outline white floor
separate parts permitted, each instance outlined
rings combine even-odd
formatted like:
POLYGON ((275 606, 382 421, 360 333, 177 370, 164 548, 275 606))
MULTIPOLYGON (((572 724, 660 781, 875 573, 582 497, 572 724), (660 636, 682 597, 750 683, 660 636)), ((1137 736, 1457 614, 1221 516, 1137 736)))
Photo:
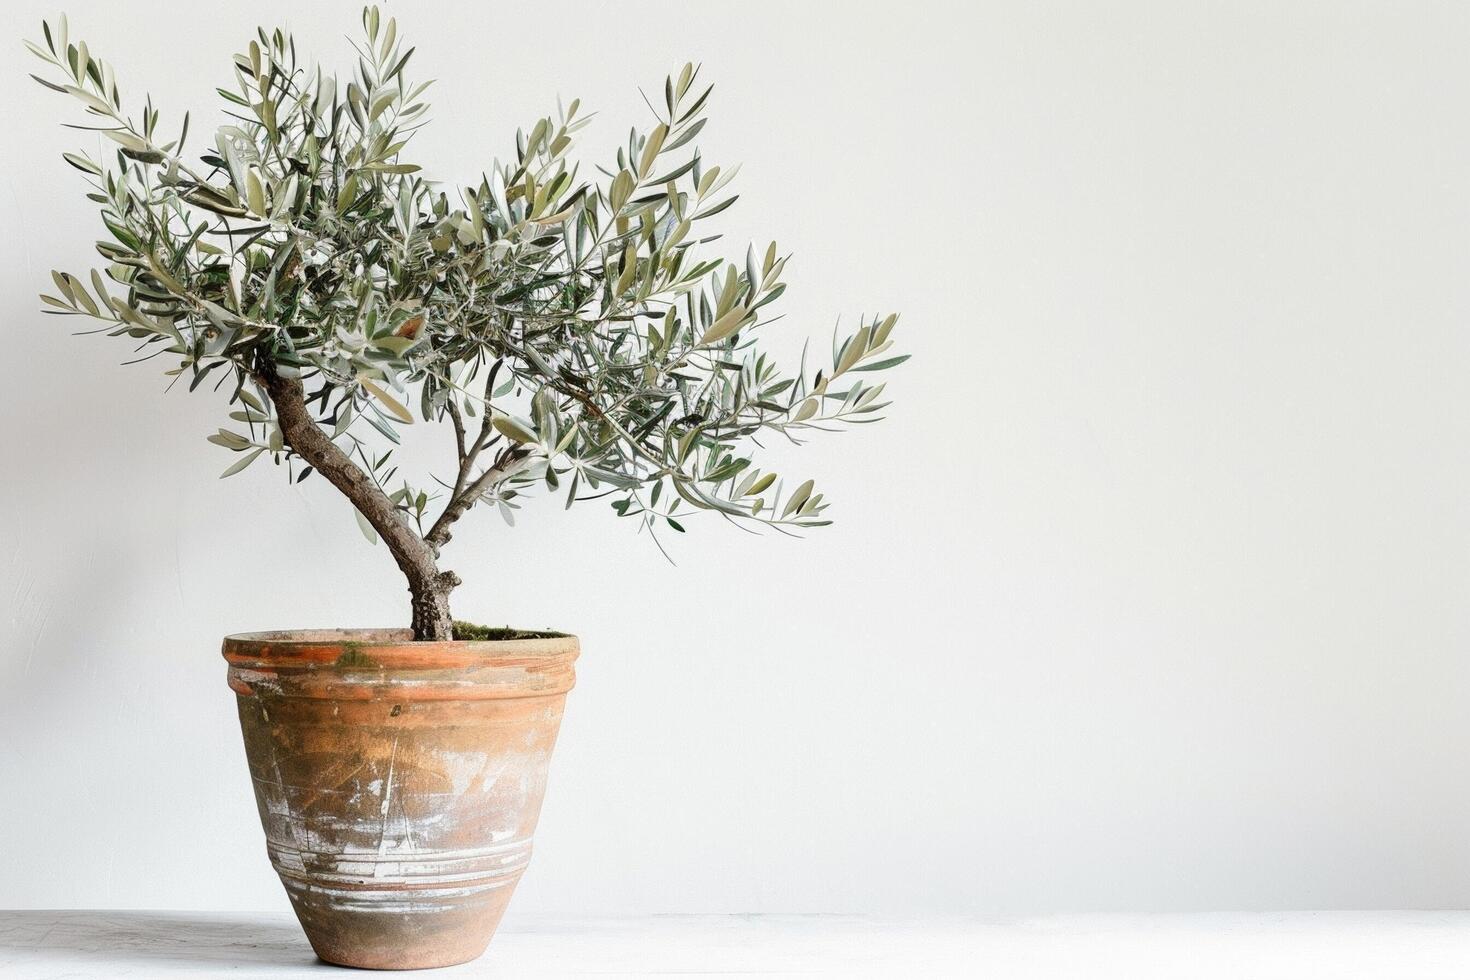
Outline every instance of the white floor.
MULTIPOLYGON (((488 978, 743 977, 995 978, 999 980, 1432 980, 1470 978, 1470 912, 1301 912, 1295 913, 1131 916, 1072 916, 1003 921, 953 918, 901 921, 858 916, 790 915, 684 915, 641 918, 507 922, 483 959, 472 964, 421 975, 488 978)), ((316 960, 289 914, 150 912, 0 912, 0 979, 197 977, 280 978, 352 976, 316 960)))

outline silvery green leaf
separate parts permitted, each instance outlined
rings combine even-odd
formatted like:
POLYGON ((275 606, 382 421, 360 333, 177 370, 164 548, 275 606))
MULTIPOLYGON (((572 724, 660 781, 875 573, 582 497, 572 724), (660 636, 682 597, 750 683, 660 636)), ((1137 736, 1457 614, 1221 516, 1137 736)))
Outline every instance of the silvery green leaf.
POLYGON ((353 512, 360 530, 370 544, 376 544, 378 540, 378 536, 377 532, 370 522, 361 512, 354 507, 353 512))
POLYGON ((860 371, 874 371, 885 370, 903 363, 909 359, 912 355, 904 354, 874 362, 860 364, 850 369, 855 372, 860 371))
POLYGON ((256 460, 260 455, 266 451, 264 448, 257 448, 229 467, 221 473, 220 479, 227 478, 243 470, 256 460))
POLYGON ((538 439, 533 426, 528 420, 502 413, 496 413, 492 419, 492 426, 502 434, 513 441, 520 443, 527 443, 534 442, 538 439))
POLYGON ((406 424, 412 424, 414 420, 412 415, 404 405, 385 390, 373 382, 361 377, 358 382, 383 405, 397 420, 406 424))
POLYGON ((262 180, 256 169, 252 168, 245 173, 245 191, 247 202, 252 213, 262 217, 267 216, 266 195, 262 180))
POLYGON ((805 503, 814 488, 814 480, 807 480, 798 487, 788 500, 782 513, 783 519, 792 515, 805 503))

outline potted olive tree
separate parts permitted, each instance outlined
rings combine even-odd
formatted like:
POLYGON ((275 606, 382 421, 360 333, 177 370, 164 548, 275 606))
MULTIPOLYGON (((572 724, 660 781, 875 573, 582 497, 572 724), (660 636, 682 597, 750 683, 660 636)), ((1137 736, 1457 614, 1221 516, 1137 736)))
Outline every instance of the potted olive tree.
POLYGON ((58 20, 30 48, 47 66, 37 81, 74 99, 111 150, 99 156, 65 153, 102 210, 101 271, 55 274, 48 311, 92 318, 164 364, 178 383, 228 393, 230 423, 208 438, 236 456, 223 477, 268 458, 288 480, 321 477, 352 504, 364 534, 384 545, 408 583, 407 628, 285 631, 231 636, 223 642, 270 856, 314 949, 328 962, 371 967, 424 967, 464 961, 482 953, 527 862, 578 641, 570 635, 478 627, 452 618, 450 598, 461 577, 443 566, 443 550, 467 513, 484 503, 510 521, 520 499, 537 490, 609 502, 615 513, 657 536, 700 512, 786 531, 825 525, 826 500, 810 481, 785 481, 753 460, 762 436, 791 437, 878 417, 884 386, 863 379, 904 359, 888 354, 896 316, 864 317, 819 366, 785 374, 759 346, 788 261, 775 247, 748 250, 736 264, 706 256, 710 220, 731 205, 733 171, 706 163, 695 148, 710 91, 691 64, 664 81, 649 129, 631 134, 594 176, 568 158, 587 117, 576 100, 517 134, 513 152, 471 185, 431 182, 402 153, 426 112, 426 83, 409 80, 414 51, 369 7, 355 67, 346 82, 300 61, 291 36, 262 30, 233 61, 234 87, 219 89, 228 118, 197 155, 185 156, 189 117, 167 131, 151 100, 125 109, 111 66, 58 20), (443 473, 414 483, 393 456, 403 425, 442 421, 454 458, 443 473))

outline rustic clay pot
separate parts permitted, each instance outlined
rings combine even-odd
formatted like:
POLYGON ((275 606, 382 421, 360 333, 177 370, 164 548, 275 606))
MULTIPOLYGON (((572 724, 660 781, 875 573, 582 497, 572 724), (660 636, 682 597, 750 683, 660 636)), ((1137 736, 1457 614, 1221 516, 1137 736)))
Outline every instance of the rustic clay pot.
POLYGON ((236 692, 246 751, 269 855, 312 946, 323 960, 353 967, 402 969, 444 966, 472 960, 484 951, 528 862, 552 753, 580 645, 574 636, 503 641, 412 642, 406 630, 318 630, 234 635, 223 641, 230 687, 236 692))

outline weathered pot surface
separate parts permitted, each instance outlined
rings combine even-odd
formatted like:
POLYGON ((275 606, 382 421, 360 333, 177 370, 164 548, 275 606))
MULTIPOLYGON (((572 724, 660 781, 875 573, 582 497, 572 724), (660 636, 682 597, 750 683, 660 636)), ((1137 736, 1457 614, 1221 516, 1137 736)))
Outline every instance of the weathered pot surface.
POLYGON ((578 640, 570 636, 494 641, 413 642, 406 630, 305 630, 233 635, 223 641, 230 686, 236 693, 246 752, 270 858, 316 953, 327 962, 364 968, 405 969, 445 966, 474 959, 484 951, 527 864, 567 691, 573 686, 578 640))

